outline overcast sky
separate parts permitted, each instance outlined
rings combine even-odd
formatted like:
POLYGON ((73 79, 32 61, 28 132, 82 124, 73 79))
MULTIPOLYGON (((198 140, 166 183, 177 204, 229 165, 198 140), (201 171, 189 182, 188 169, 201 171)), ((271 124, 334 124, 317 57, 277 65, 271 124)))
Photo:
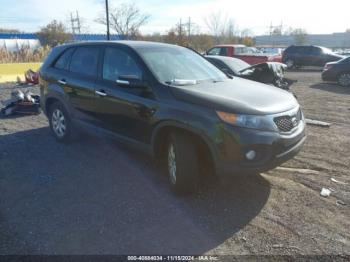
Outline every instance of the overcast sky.
MULTIPOLYGON (((139 0, 133 1, 141 10, 151 16, 148 24, 141 29, 142 33, 165 32, 180 20, 185 21, 190 16, 193 22, 197 23, 202 33, 207 31, 203 18, 214 12, 220 12, 232 18, 240 29, 250 29, 256 36, 268 32, 270 24, 277 25, 283 23, 284 27, 304 28, 310 33, 322 33, 343 32, 350 27, 349 11, 350 7, 350 0, 335 0, 329 1, 309 0, 193 0, 139 0)), ((54 19, 61 20, 69 26, 69 20, 70 12, 78 10, 88 33, 104 33, 105 29, 94 21, 99 14, 103 13, 105 0, 0 0, 0 28, 13 28, 28 32, 35 32, 50 21, 54 19)), ((111 6, 128 1, 109 0, 111 6)))

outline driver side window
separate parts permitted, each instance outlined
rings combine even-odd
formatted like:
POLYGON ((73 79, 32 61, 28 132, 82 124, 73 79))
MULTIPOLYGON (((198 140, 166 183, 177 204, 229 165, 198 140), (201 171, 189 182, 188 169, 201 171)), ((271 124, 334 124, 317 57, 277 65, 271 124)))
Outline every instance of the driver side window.
POLYGON ((120 49, 116 48, 106 48, 104 53, 103 72, 103 79, 112 81, 116 81, 120 76, 135 76, 138 78, 142 78, 142 72, 141 70, 133 58, 126 52, 120 49))

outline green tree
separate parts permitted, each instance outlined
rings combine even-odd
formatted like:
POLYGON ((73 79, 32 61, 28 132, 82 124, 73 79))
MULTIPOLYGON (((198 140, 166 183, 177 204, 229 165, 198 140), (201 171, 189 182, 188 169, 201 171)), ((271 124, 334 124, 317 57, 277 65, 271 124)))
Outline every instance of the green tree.
POLYGON ((49 24, 42 28, 41 29, 37 34, 41 43, 43 46, 47 46, 54 47, 60 44, 62 44, 72 40, 72 34, 68 33, 63 23, 56 20, 52 20, 49 24))

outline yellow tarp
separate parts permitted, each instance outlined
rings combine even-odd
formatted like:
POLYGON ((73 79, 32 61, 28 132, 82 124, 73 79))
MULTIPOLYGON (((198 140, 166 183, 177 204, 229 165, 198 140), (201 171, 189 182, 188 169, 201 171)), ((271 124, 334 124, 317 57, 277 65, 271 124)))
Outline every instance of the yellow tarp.
POLYGON ((24 79, 24 74, 27 70, 32 69, 33 71, 37 71, 40 67, 42 63, 7 63, 3 64, 0 64, 0 83, 9 82, 16 82, 18 77, 23 81, 24 79))

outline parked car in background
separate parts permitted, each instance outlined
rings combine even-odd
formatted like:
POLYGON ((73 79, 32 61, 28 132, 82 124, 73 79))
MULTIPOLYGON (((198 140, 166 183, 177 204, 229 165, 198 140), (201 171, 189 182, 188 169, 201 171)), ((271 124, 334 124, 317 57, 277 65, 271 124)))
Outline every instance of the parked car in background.
POLYGON ((211 170, 219 176, 233 176, 238 172, 262 172, 275 167, 293 157, 301 148, 305 140, 305 121, 300 106, 292 94, 274 87, 238 78, 231 79, 197 53, 186 48, 173 45, 138 41, 82 42, 55 47, 40 69, 40 77, 41 105, 48 118, 53 136, 60 142, 70 142, 77 127, 109 136, 154 156, 165 166, 171 187, 175 192, 186 193, 194 191, 201 177, 201 170, 211 170))
POLYGON ((340 85, 345 87, 349 87, 350 85, 350 57, 348 57, 336 62, 330 62, 326 64, 322 73, 322 79, 325 81, 336 82, 340 85))
POLYGON ((231 76, 235 76, 259 82, 267 84, 271 84, 277 87, 284 89, 289 89, 289 87, 294 81, 289 80, 284 77, 284 73, 286 68, 286 65, 276 62, 269 62, 257 64, 252 66, 242 60, 235 58, 219 56, 205 56, 206 59, 226 74, 231 76))
POLYGON ((284 50, 282 58, 282 62, 286 64, 288 68, 296 68, 304 66, 316 66, 323 67, 326 63, 340 60, 345 57, 337 54, 336 54, 329 49, 324 47, 309 45, 311 46, 300 45, 302 46, 293 45, 288 47, 288 48, 284 50))
POLYGON ((251 47, 247 47, 244 45, 219 45, 209 49, 206 53, 206 55, 223 56, 233 57, 236 58, 240 59, 246 62, 251 65, 253 65, 266 62, 281 62, 282 60, 282 56, 280 55, 272 55, 259 53, 256 48, 252 49, 251 47))
POLYGON ((342 56, 349 57, 350 55, 350 49, 344 49, 342 50, 336 50, 335 53, 342 56))
POLYGON ((262 47, 264 48, 260 48, 258 49, 262 52, 260 53, 266 54, 279 55, 283 56, 282 55, 284 49, 283 48, 267 47, 262 47))

